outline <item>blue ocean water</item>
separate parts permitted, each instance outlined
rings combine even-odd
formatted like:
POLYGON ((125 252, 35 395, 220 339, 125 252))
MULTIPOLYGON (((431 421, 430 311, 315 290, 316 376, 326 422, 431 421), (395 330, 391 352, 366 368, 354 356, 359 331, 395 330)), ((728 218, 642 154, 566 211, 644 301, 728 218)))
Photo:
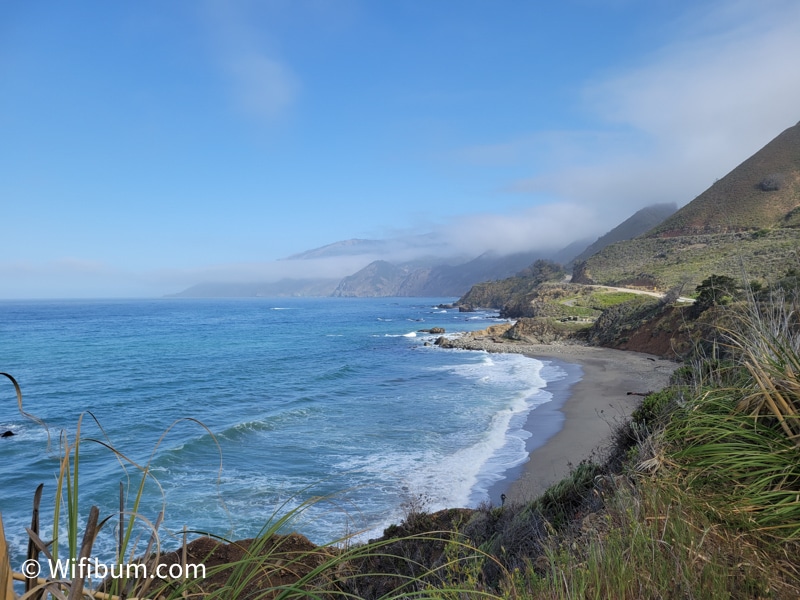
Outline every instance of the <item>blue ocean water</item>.
MULTIPOLYGON (((11 373, 21 385, 26 410, 47 422, 52 443, 48 452, 48 431, 19 415, 11 382, 0 380, 0 431, 11 430, 17 435, 0 440, 0 510, 15 559, 23 556, 34 488, 44 482, 43 523, 51 523, 60 431, 73 438, 81 413, 80 494, 83 515, 96 503, 105 517, 118 511, 119 482, 124 482, 131 503, 140 474, 95 439, 108 443, 138 465, 149 465, 153 477, 139 512, 152 521, 164 509, 164 534, 187 528, 240 539, 255 535, 268 522, 301 505, 303 509, 289 526, 320 543, 360 532, 366 537, 401 519, 408 503, 423 503, 427 509, 475 505, 487 499, 489 489, 526 458, 524 424, 531 410, 552 398, 544 385, 565 376, 559 367, 517 355, 445 350, 426 344, 435 338, 418 330, 444 326, 448 333, 483 328, 497 320, 491 313, 461 313, 436 307, 443 299, 175 299, 92 301, 0 301, 0 371, 11 373)), ((113 534, 98 539, 98 552, 113 555, 113 534)))

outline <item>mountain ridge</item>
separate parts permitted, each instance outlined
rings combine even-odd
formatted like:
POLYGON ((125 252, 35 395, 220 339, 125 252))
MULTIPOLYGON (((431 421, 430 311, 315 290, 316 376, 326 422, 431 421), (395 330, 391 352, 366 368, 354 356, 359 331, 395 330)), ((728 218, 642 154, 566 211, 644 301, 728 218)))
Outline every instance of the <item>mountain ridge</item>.
POLYGON ((677 203, 660 203, 648 206, 636 212, 630 217, 599 238, 570 260, 568 266, 585 260, 611 244, 635 238, 646 233, 661 224, 678 210, 677 203))
POLYGON ((671 237, 715 233, 727 233, 773 227, 786 226, 785 219, 790 212, 800 206, 800 122, 782 132, 758 151, 737 166, 665 221, 647 233, 646 237, 671 237))
POLYGON ((653 288, 663 290, 682 285, 688 293, 713 273, 764 284, 792 268, 800 268, 800 122, 784 131, 662 223, 638 238, 610 245, 579 263, 573 269, 573 282, 653 288))

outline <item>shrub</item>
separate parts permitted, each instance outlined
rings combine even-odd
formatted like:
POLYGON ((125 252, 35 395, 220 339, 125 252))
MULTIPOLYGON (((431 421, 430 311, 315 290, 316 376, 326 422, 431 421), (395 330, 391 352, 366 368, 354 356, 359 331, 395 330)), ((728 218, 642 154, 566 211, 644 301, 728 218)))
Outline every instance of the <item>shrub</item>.
POLYGON ((698 315, 712 306, 716 306, 729 304, 738 294, 740 287, 737 281, 731 277, 724 275, 716 275, 716 274, 704 279, 697 289, 698 294, 693 308, 696 315, 698 315))
POLYGON ((763 191, 778 191, 785 185, 785 175, 780 173, 776 173, 767 176, 762 179, 758 185, 759 188, 763 191))
POLYGON ((633 412, 631 417, 632 421, 638 425, 650 428, 659 423, 667 412, 668 408, 674 400, 678 391, 677 388, 666 388, 658 392, 653 392, 644 398, 641 405, 633 412))

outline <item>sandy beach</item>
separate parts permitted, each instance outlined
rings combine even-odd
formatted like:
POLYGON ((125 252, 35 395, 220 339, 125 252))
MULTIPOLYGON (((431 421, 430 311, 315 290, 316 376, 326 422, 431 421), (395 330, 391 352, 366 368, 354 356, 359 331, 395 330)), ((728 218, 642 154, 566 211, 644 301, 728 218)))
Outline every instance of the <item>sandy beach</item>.
POLYGON ((662 389, 668 384, 670 376, 680 363, 641 353, 566 343, 534 344, 501 341, 497 338, 462 339, 456 345, 465 349, 519 353, 544 361, 554 361, 568 373, 566 381, 549 383, 547 389, 553 393, 553 400, 536 408, 530 414, 526 428, 532 435, 529 442, 529 460, 509 474, 510 482, 501 482, 491 494, 494 504, 501 490, 506 494, 508 502, 520 503, 534 499, 548 487, 569 474, 571 468, 587 458, 608 441, 615 425, 626 419, 642 400, 641 394, 662 389), (554 425, 560 425, 560 429, 554 430, 554 425))
MULTIPOLYGON (((644 354, 596 347, 568 346, 535 346, 523 353, 541 360, 555 360, 579 366, 581 370, 580 379, 562 393, 566 395, 558 408, 564 416, 562 429, 531 451, 529 461, 523 465, 521 473, 506 492, 510 502, 521 502, 533 499, 569 473, 570 468, 591 455, 608 440, 615 425, 629 416, 642 400, 641 395, 629 395, 628 392, 643 393, 660 390, 667 385, 671 374, 680 364, 675 362, 644 354)), ((529 429, 535 429, 536 413, 534 409, 529 418, 529 429)))

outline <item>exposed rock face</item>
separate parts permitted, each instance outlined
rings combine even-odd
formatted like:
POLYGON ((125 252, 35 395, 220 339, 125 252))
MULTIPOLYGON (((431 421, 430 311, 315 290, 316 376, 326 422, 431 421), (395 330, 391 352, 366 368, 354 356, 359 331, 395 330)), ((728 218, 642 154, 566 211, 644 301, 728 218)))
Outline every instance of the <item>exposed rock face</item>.
POLYGON ((648 297, 638 297, 636 300, 624 303, 608 309, 600 316, 588 332, 587 339, 590 344, 618 349, 623 343, 627 342, 631 333, 644 323, 652 319, 662 311, 664 307, 659 301, 648 297))
POLYGON ((514 325, 511 323, 503 323, 501 324, 493 325, 481 330, 470 333, 474 337, 497 337, 502 336, 514 325))
POLYGON ((420 332, 432 334, 438 334, 440 335, 445 333, 445 328, 439 327, 432 327, 434 328, 420 330, 420 332))
MULTIPOLYGON (((445 348, 507 353, 529 353, 543 346, 582 346, 586 343, 568 333, 561 334, 545 327, 539 328, 539 325, 523 324, 520 328, 515 330, 513 325, 509 323, 488 328, 484 330, 467 333, 455 338, 440 337, 435 341, 435 345, 445 348)), ((538 321, 538 319, 529 319, 529 321, 538 321)))
POLYGON ((502 309, 510 301, 534 290, 541 284, 545 282, 563 281, 565 272, 562 266, 551 261, 539 259, 520 271, 513 277, 496 281, 487 281, 474 285, 469 292, 460 298, 459 303, 468 306, 502 309))
POLYGON ((521 318, 503 334, 503 337, 512 340, 530 343, 550 344, 565 339, 565 335, 553 328, 549 320, 541 318, 521 318))
POLYGON ((549 344, 573 341, 568 333, 557 331, 546 319, 530 318, 519 319, 516 323, 505 323, 491 326, 485 329, 466 333, 459 337, 453 338, 439 337, 435 343, 439 347, 490 351, 523 352, 527 344, 549 344), (516 342, 520 342, 519 349, 515 349, 516 342))
POLYGON ((366 267, 356 273, 341 280, 338 286, 332 295, 338 297, 397 296, 401 284, 408 275, 408 271, 386 261, 380 260, 371 263, 366 267))
POLYGON ((587 262, 583 260, 583 262, 578 263, 574 266, 572 276, 572 282, 574 283, 585 284, 589 285, 595 283, 591 277, 588 267, 587 262))
POLYGON ((485 349, 480 345, 485 341, 491 343, 495 341, 500 341, 505 333, 512 327, 512 323, 502 323, 504 324, 493 325, 484 329, 466 333, 458 337, 454 338, 439 337, 435 342, 435 345, 446 348, 479 349, 485 349))
POLYGON ((541 284, 532 291, 526 294, 515 295, 509 300, 500 312, 501 317, 505 318, 514 319, 529 317, 557 317, 561 315, 557 305, 561 299, 575 294, 577 286, 570 284, 541 284))

